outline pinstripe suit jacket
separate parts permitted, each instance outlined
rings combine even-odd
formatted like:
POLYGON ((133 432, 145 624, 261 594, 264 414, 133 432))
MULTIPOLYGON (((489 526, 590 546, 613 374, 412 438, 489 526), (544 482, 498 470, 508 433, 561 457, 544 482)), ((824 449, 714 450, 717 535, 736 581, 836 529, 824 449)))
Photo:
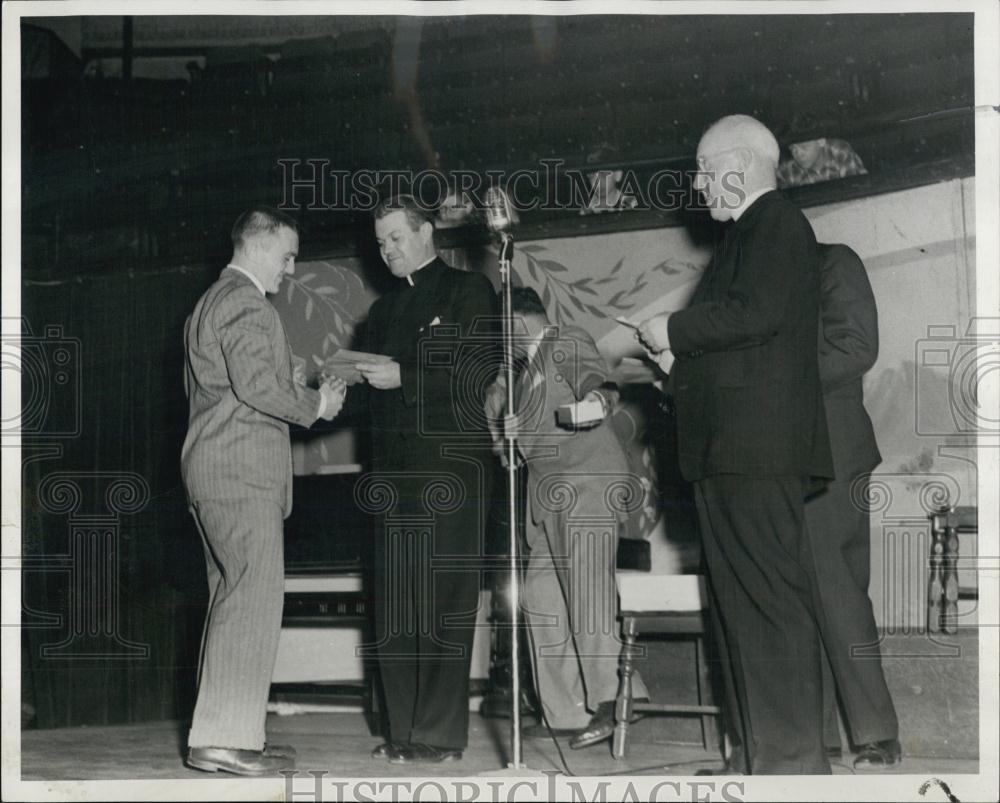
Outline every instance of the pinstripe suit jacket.
POLYGON ((292 504, 292 472, 288 422, 308 427, 317 419, 320 392, 293 383, 289 348, 283 326, 275 309, 247 276, 228 267, 200 299, 185 326, 186 373, 185 387, 189 402, 189 425, 181 456, 182 476, 190 503, 212 499, 263 498, 278 502, 287 518, 292 504))
MULTIPOLYGON (((609 475, 627 475, 630 469, 624 449, 609 419, 594 428, 572 430, 557 424, 557 408, 576 403, 595 390, 603 394, 612 408, 617 400, 617 392, 600 387, 609 380, 609 370, 590 334, 576 326, 561 327, 550 327, 533 358, 515 381, 514 402, 520 421, 519 450, 528 467, 527 496, 532 521, 537 525, 548 519, 556 527, 570 515, 578 519, 605 518, 611 513, 605 501, 610 482, 609 475), (577 497, 571 510, 562 510, 546 487, 547 481, 563 474, 570 475, 577 497)), ((502 372, 487 393, 486 414, 491 419, 501 418, 506 405, 506 376, 502 372)))

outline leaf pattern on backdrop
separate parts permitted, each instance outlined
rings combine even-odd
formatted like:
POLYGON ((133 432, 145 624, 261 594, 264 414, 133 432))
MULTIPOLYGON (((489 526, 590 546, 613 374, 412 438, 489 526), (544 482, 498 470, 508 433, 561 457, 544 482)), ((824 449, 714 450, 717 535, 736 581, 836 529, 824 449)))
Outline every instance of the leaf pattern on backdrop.
POLYGON ((327 356, 341 348, 348 348, 352 343, 356 327, 367 306, 364 295, 364 283, 355 272, 331 262, 321 261, 311 264, 324 268, 322 272, 312 271, 301 276, 292 275, 286 277, 286 300, 290 306, 298 308, 306 322, 324 332, 319 353, 313 352, 310 357, 314 366, 322 366, 327 356))
POLYGON ((582 325, 580 318, 588 315, 601 319, 612 318, 632 311, 642 300, 653 274, 660 273, 668 276, 700 272, 704 266, 681 260, 669 258, 647 269, 635 272, 622 270, 625 260, 624 255, 598 279, 591 275, 572 279, 573 272, 563 263, 544 256, 546 247, 538 244, 528 244, 519 247, 518 251, 524 255, 528 274, 532 284, 539 288, 542 301, 558 324, 572 323, 582 325))
MULTIPOLYGON (((525 259, 518 278, 536 289, 554 321, 562 325, 576 325, 592 332, 595 320, 605 320, 640 310, 667 286, 696 277, 703 271, 705 265, 670 257, 642 270, 626 263, 627 255, 623 254, 610 267, 594 270, 592 265, 570 267, 569 263, 552 258, 552 251, 537 242, 518 247, 518 251, 525 259)), ((644 414, 627 404, 615 412, 616 428, 623 439, 631 471, 641 479, 644 495, 642 504, 629 516, 624 529, 630 537, 649 539, 659 526, 663 516, 653 448, 645 429, 644 414)))

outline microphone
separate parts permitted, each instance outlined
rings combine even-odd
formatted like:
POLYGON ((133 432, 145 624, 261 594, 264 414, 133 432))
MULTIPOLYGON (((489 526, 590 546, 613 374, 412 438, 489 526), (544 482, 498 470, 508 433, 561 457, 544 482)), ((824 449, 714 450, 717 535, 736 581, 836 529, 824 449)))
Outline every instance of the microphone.
POLYGON ((516 215, 512 209, 507 195, 501 187, 493 186, 486 191, 484 209, 487 226, 491 232, 505 234, 517 221, 516 215))

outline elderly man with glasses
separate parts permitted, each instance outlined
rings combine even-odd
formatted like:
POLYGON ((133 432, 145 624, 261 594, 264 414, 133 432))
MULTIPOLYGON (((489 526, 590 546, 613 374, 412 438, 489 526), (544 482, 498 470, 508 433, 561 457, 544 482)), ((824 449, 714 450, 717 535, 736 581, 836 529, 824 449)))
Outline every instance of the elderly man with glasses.
POLYGON ((668 388, 676 407, 680 465, 685 478, 694 483, 709 580, 710 604, 721 646, 734 745, 729 771, 763 774, 822 774, 831 772, 823 746, 819 643, 806 552, 803 498, 813 478, 834 476, 817 362, 820 297, 820 256, 813 230, 801 212, 774 190, 779 147, 771 132, 754 118, 734 114, 711 125, 698 143, 696 188, 703 196, 712 218, 729 226, 686 309, 649 318, 639 326, 639 338, 670 373, 668 388))

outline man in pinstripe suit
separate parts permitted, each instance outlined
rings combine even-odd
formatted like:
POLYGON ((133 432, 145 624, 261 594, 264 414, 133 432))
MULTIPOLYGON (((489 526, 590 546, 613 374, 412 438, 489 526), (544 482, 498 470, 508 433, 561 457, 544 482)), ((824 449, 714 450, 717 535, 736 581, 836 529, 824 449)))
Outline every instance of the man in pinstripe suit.
POLYGON ((278 211, 260 206, 243 214, 232 228, 233 257, 218 279, 203 295, 185 326, 186 367, 185 386, 189 401, 189 425, 181 456, 182 475, 190 506, 205 547, 210 598, 201 650, 198 696, 189 737, 188 765, 198 769, 254 776, 294 767, 294 750, 265 746, 264 727, 268 692, 276 655, 283 603, 283 519, 289 515, 292 502, 292 465, 287 423, 310 427, 318 418, 332 419, 343 405, 345 386, 339 381, 312 390, 293 379, 291 355, 282 323, 264 294, 278 292, 284 274, 292 274, 299 244, 296 222, 278 211))

